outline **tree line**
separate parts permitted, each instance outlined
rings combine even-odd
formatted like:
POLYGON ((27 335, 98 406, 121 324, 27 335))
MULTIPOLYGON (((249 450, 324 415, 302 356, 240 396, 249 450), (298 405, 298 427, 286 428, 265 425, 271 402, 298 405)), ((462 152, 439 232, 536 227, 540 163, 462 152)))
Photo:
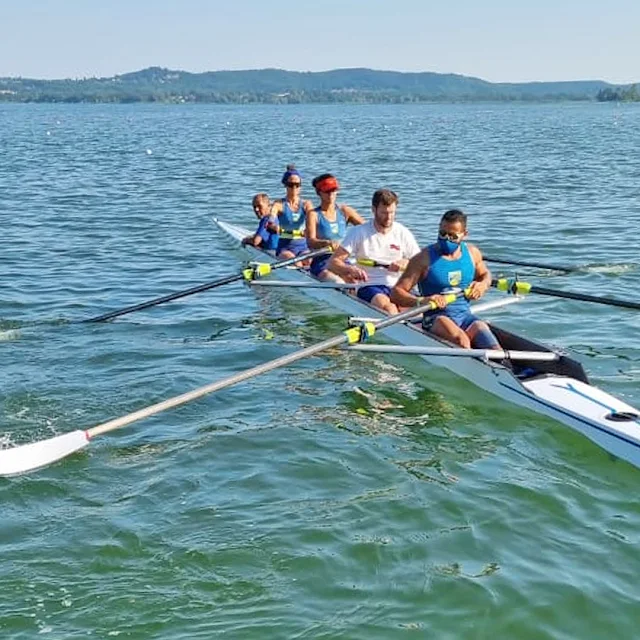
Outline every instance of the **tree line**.
POLYGON ((297 72, 273 69, 195 73, 153 67, 107 78, 91 78, 56 80, 44 80, 20 78, 0 78, 0 102, 130 103, 134 102, 246 104, 255 103, 283 104, 318 103, 389 103, 507 101, 551 101, 574 100, 585 101, 638 100, 636 86, 619 87, 600 81, 493 83, 467 76, 426 72, 413 73, 364 69, 341 69, 323 72, 297 72))
POLYGON ((603 102, 640 102, 640 93, 637 88, 636 83, 628 87, 623 87, 605 88, 598 91, 597 100, 603 102))

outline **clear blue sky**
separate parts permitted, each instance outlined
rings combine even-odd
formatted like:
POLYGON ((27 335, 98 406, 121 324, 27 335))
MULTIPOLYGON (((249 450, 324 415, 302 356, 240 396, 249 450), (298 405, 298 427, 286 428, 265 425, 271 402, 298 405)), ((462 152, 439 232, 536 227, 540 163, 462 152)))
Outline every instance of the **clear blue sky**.
POLYGON ((276 68, 312 71, 352 67, 464 74, 492 81, 512 81, 600 79, 616 83, 640 82, 640 0, 389 0, 302 0, 294 1, 271 0, 0 0, 0 76, 59 78, 112 75, 157 66, 196 72, 225 69, 276 68))

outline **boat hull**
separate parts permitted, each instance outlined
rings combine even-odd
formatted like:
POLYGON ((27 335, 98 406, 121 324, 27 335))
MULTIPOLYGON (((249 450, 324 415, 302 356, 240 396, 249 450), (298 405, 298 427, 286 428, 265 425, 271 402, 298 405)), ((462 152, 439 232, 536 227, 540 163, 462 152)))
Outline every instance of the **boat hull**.
MULTIPOLYGON (((612 454, 640 467, 640 411, 590 384, 580 363, 564 355, 557 362, 541 363, 530 363, 536 374, 520 380, 512 370, 498 363, 477 358, 419 355, 422 359, 435 366, 443 367, 497 397, 551 418, 576 430, 612 454)), ((307 297, 317 300, 322 305, 349 315, 380 319, 385 317, 384 313, 354 296, 337 289, 315 288, 301 289, 307 297)), ((443 347, 451 344, 423 331, 418 325, 403 323, 384 328, 385 338, 400 345, 423 347, 443 347)), ((516 335, 492 325, 505 349, 551 352, 549 347, 516 335)), ((303 269, 287 268, 278 271, 278 280, 297 282, 314 279, 303 269)), ((214 219, 215 224, 236 242, 250 234, 249 230, 214 219)), ((246 249, 252 258, 265 262, 275 262, 274 256, 248 245, 246 249)), ((522 370, 527 368, 528 362, 519 363, 522 370)))

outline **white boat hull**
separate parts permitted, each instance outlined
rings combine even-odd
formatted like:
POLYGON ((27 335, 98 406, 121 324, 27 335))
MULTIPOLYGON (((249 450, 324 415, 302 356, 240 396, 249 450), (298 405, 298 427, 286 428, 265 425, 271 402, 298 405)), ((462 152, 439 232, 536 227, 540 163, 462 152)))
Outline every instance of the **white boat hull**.
MULTIPOLYGON (((590 384, 580 364, 568 358, 561 358, 561 365, 555 369, 553 363, 549 363, 548 368, 540 368, 539 374, 527 379, 519 380, 511 370, 499 364, 482 359, 423 355, 419 357, 433 365, 443 367, 493 395, 556 420, 578 431, 612 454, 640 467, 640 411, 590 384)), ((306 296, 351 316, 384 317, 383 313, 352 295, 336 289, 310 288, 302 290, 306 296)), ((387 327, 383 332, 387 339, 402 345, 422 347, 439 347, 451 345, 421 330, 419 326, 404 323, 387 327)), ((504 348, 520 348, 549 352, 546 346, 520 338, 494 327, 500 338, 521 341, 524 346, 509 345, 504 348)), ((298 282, 308 279, 315 281, 305 270, 286 268, 278 271, 278 280, 298 282)), ((250 234, 249 230, 214 219, 216 225, 237 241, 250 234)), ((252 247, 245 247, 252 257, 263 262, 275 262, 274 256, 252 247)))

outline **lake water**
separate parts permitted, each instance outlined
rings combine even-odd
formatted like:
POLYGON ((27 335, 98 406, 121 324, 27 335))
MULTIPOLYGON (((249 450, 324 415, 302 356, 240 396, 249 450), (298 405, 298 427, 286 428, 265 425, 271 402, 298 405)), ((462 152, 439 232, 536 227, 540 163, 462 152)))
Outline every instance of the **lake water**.
MULTIPOLYGON (((0 481, 0 638, 99 638, 439 638, 634 638, 640 623, 640 504, 637 498, 640 470, 616 459, 565 426, 497 400, 441 370, 417 368, 408 359, 334 353, 300 363, 96 439, 86 450, 37 473, 0 481)), ((312 197, 310 178, 327 170, 338 174, 342 187, 339 199, 368 215, 372 192, 387 185, 400 193, 399 217, 424 244, 433 240, 441 212, 456 205, 470 214, 471 237, 489 256, 592 266, 570 275, 520 269, 519 276, 541 286, 640 300, 640 108, 634 104, 487 105, 319 106, 0 105, 0 442, 7 447, 98 424, 335 335, 345 327, 345 318, 292 293, 252 291, 236 283, 96 326, 68 323, 237 272, 244 255, 212 227, 211 215, 253 227, 250 199, 258 190, 281 197, 280 175, 290 161, 304 171, 306 197, 312 197)), ((533 295, 525 303, 486 315, 510 329, 568 349, 583 362, 594 384, 640 407, 640 312, 533 295)), ((514 275, 506 266, 493 273, 514 275)))

